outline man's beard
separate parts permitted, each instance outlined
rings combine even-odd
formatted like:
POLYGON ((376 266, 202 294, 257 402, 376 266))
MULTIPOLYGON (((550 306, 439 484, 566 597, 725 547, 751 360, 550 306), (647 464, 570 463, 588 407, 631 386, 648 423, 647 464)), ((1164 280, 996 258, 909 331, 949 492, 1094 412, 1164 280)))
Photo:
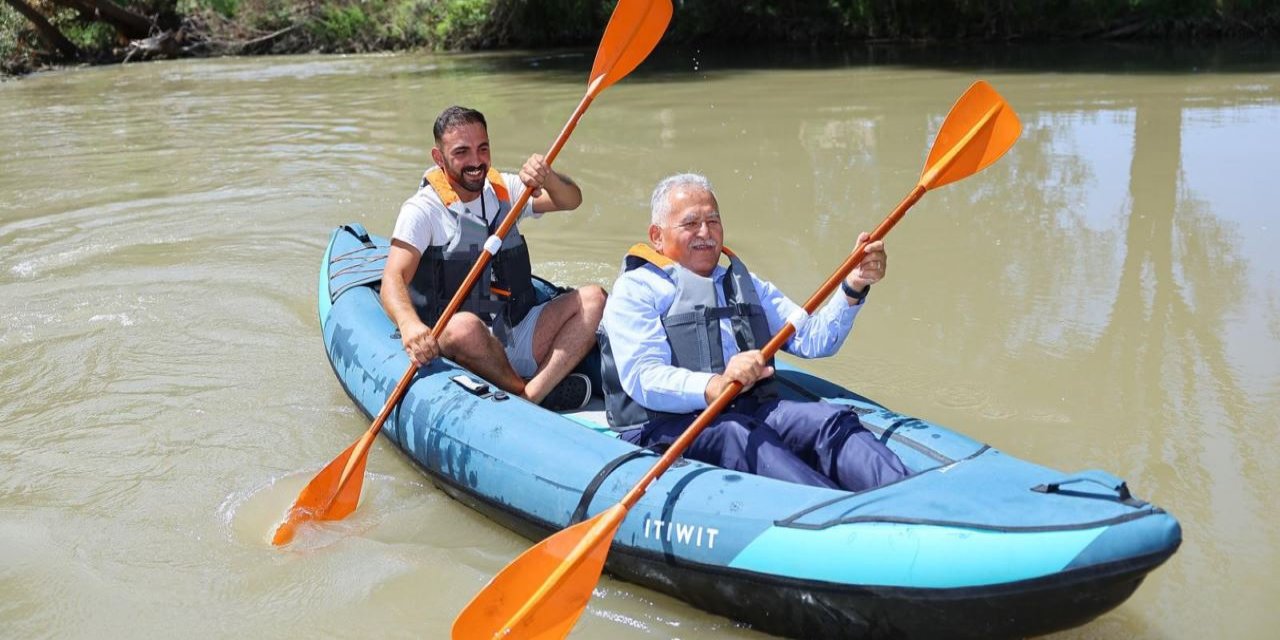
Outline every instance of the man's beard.
POLYGON ((467 191, 475 193, 479 193, 483 188, 487 174, 488 169, 487 165, 474 165, 465 167, 457 173, 450 176, 457 184, 467 191), (466 171, 479 169, 479 176, 473 179, 466 177, 466 171))

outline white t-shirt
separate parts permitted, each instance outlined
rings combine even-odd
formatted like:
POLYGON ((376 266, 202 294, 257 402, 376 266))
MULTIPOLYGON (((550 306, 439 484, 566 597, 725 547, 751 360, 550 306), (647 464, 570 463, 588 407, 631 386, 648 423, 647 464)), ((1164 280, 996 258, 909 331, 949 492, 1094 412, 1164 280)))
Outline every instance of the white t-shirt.
MULTIPOLYGON (((440 198, 428 184, 403 203, 397 218, 392 237, 412 245, 421 253, 431 246, 447 246, 458 232, 458 224, 454 217, 446 213, 446 208, 440 198)), ((451 208, 454 213, 471 219, 495 230, 502 220, 496 220, 499 208, 497 195, 487 180, 481 196, 469 202, 455 202, 451 208)), ((516 174, 500 173, 513 201, 520 195, 525 187, 516 174)), ((537 218, 542 214, 533 211, 533 197, 526 204, 520 219, 530 216, 537 218)))

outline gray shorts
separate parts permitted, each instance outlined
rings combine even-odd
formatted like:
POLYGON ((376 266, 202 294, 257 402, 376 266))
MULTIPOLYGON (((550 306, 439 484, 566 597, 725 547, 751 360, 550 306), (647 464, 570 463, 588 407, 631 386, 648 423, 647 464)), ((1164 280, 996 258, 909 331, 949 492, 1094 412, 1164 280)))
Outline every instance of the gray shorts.
POLYGON ((538 366, 532 354, 532 345, 536 324, 547 303, 543 303, 532 308, 517 326, 511 329, 508 343, 505 347, 506 355, 516 374, 526 379, 533 377, 537 370, 538 366))

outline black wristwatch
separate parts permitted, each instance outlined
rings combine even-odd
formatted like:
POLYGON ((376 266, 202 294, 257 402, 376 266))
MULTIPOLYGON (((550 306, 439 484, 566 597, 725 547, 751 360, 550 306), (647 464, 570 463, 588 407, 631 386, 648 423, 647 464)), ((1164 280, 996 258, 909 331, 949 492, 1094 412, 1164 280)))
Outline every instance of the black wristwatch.
POLYGON ((866 285, 861 292, 856 291, 851 287, 849 285, 847 281, 843 280, 841 282, 841 288, 843 292, 848 298, 853 299, 856 303, 861 304, 869 292, 871 285, 866 285))

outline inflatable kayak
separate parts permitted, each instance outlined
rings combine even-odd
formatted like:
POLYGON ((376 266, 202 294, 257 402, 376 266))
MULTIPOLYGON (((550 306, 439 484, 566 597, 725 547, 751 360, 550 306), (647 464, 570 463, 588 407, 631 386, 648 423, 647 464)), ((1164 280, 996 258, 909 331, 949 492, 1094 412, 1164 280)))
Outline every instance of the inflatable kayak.
MULTIPOLYGON (((894 412, 866 398, 780 361, 777 374, 788 397, 848 404, 914 473, 908 479, 860 493, 798 485, 682 460, 659 478, 621 524, 605 565, 611 575, 667 594, 769 633, 798 638, 1021 637, 1077 626, 1119 605, 1180 546, 1181 529, 1172 515, 1132 495, 1124 481, 1098 469, 1068 474, 1023 461, 930 422, 894 412)), ((381 430, 446 493, 524 536, 537 540, 616 504, 657 457, 618 438, 606 425, 598 397, 582 411, 560 415, 496 390, 453 362, 441 359, 424 367, 381 430)), ((318 312, 326 349, 339 382, 366 415, 376 414, 409 364, 393 324, 382 310, 376 289, 386 255, 387 240, 368 235, 358 224, 334 230, 319 273, 318 312)))

